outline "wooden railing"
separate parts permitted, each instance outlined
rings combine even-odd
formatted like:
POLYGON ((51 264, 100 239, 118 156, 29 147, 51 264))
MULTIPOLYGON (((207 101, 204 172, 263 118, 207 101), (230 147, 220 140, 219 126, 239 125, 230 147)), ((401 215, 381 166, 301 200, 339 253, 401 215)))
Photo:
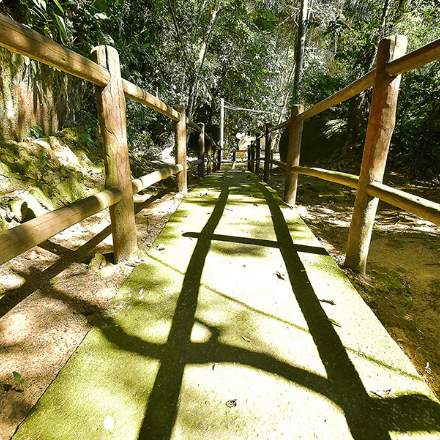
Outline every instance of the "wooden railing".
POLYGON ((357 189, 356 197, 349 234, 345 265, 357 272, 365 274, 368 253, 375 216, 379 199, 440 225, 440 204, 394 189, 382 183, 391 136, 394 128, 397 99, 401 74, 431 62, 440 58, 440 40, 435 41, 417 50, 405 55, 407 40, 402 35, 384 39, 379 44, 375 69, 353 83, 309 109, 305 110, 302 105, 294 105, 291 110, 291 115, 288 120, 274 127, 266 126, 265 132, 257 137, 257 142, 250 148, 248 162, 250 171, 258 172, 256 167, 260 160, 265 160, 264 180, 269 183, 269 165, 274 164, 286 169, 284 201, 295 206, 299 174, 313 176, 357 189), (373 92, 360 176, 317 168, 299 167, 303 121, 316 115, 329 108, 353 97, 373 85, 373 92), (275 131, 289 126, 289 144, 286 163, 272 159, 270 147, 270 133, 275 131), (266 147, 264 159, 259 156, 259 140, 265 136, 266 147))
POLYGON ((192 161, 191 165, 198 165, 198 173, 202 178, 205 174, 205 162, 208 173, 219 168, 216 151, 218 147, 215 143, 205 132, 203 124, 200 126, 186 119, 184 106, 172 108, 144 90, 121 77, 118 52, 110 46, 99 46, 92 51, 91 60, 60 45, 30 29, 23 26, 4 15, 0 14, 0 46, 28 57, 95 84, 99 122, 104 152, 106 190, 41 216, 0 234, 0 265, 67 228, 106 208, 110 207, 115 262, 125 262, 133 260, 137 254, 137 246, 134 213, 133 195, 162 180, 176 174, 177 190, 186 194, 187 186, 186 130, 188 127, 200 133, 198 145, 198 160, 192 161), (126 131, 125 98, 130 98, 174 120, 176 157, 176 165, 164 168, 132 181, 129 164, 126 131), (211 142, 205 152, 206 138, 211 142))

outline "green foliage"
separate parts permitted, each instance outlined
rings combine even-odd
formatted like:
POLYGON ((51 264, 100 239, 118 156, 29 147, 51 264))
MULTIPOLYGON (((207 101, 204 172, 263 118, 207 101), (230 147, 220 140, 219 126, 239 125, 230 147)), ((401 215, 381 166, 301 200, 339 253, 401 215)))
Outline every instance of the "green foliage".
POLYGON ((439 62, 435 62, 406 74, 403 77, 399 99, 397 119, 392 151, 392 158, 395 163, 405 167, 414 174, 426 179, 431 179, 440 175, 440 111, 438 104, 440 97, 440 85, 439 62))
MULTIPOLYGON (((184 104, 195 115, 204 113, 206 118, 218 123, 220 97, 236 106, 270 112, 255 114, 235 111, 227 113, 226 130, 232 140, 237 131, 260 130, 265 122, 277 123, 287 118, 289 100, 292 94, 292 74, 300 0, 201 0, 3 0, 0 9, 47 36, 87 56, 97 44, 110 44, 119 51, 123 77, 155 95, 168 104, 184 104)), ((309 12, 304 73, 298 100, 308 107, 327 97, 361 76, 373 67, 377 44, 383 36, 401 33, 408 36, 410 51, 440 36, 440 23, 437 0, 372 0, 315 0, 309 12)), ((403 76, 395 134, 393 140, 391 160, 413 170, 417 166, 430 178, 440 174, 439 81, 438 62, 403 76)), ((129 146, 137 154, 155 155, 167 145, 172 126, 166 118, 135 103, 126 105, 129 146)), ((344 151, 350 141, 356 146, 361 144, 368 117, 368 93, 358 100, 341 104, 324 115, 335 122, 327 130, 347 133, 344 151)), ((85 108, 94 113, 94 96, 90 87, 85 100, 85 108)), ((90 133, 91 140, 84 133, 79 140, 86 145, 96 138, 90 133)), ((33 137, 41 137, 34 126, 33 137)))
POLYGON ((37 139, 42 137, 43 135, 43 128, 36 124, 32 126, 30 130, 30 139, 37 139))
POLYGON ((385 293, 410 293, 410 287, 408 283, 402 275, 396 271, 386 268, 379 266, 374 265, 374 277, 380 284, 378 291, 385 293))
POLYGON ((28 382, 23 378, 22 378, 21 374, 15 371, 13 371, 13 377, 14 383, 20 384, 25 387, 29 387, 30 386, 28 382))
POLYGON ((312 106, 343 88, 346 84, 346 79, 342 74, 331 75, 326 72, 325 66, 317 61, 313 61, 308 64, 308 69, 304 76, 302 84, 302 94, 303 100, 306 104, 306 106, 312 106))

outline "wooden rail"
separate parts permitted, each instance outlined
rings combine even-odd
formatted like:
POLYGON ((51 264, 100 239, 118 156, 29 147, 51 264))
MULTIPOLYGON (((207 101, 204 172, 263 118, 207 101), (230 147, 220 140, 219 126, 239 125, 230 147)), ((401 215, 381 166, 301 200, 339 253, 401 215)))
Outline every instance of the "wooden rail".
POLYGON ((440 204, 431 201, 388 186, 377 182, 372 182, 367 187, 368 194, 373 197, 377 197, 387 203, 405 210, 434 223, 440 226, 440 204))
POLYGON ((21 25, 3 14, 0 14, 0 45, 12 51, 23 55, 51 66, 102 87, 108 84, 110 77, 109 72, 87 58, 68 49, 58 44, 36 32, 21 25))
POLYGON ((291 169, 291 173, 295 173, 305 175, 317 177, 323 180, 325 180, 340 184, 356 189, 358 188, 359 177, 351 174, 323 169, 311 167, 293 166, 291 169))
POLYGON ((183 165, 177 164, 172 166, 161 169, 148 174, 132 181, 132 189, 134 195, 141 191, 156 183, 169 177, 183 170, 183 165))
MULTIPOLYGON (((440 204, 436 203, 424 198, 413 195, 401 190, 396 189, 381 183, 373 182, 367 186, 367 191, 370 196, 379 198, 381 200, 392 205, 405 210, 434 223, 440 226, 440 204)), ((311 176, 336 183, 356 189, 358 188, 359 176, 352 174, 311 167, 295 166, 290 167, 290 174, 298 174, 311 176)), ((277 160, 268 160, 272 163, 284 169, 287 169, 287 164, 277 160)))
MULTIPOLYGON (((195 130, 210 140, 210 152, 219 149, 215 142, 197 125, 186 118, 184 108, 174 109, 134 84, 120 77, 119 57, 116 51, 108 46, 99 46, 92 51, 95 62, 60 45, 0 13, 0 46, 48 65, 87 81, 95 85, 98 110, 106 169, 106 190, 96 195, 76 202, 0 234, 1 264, 104 208, 110 207, 115 258, 115 262, 132 260, 137 252, 136 235, 133 208, 133 195, 151 185, 172 175, 177 175, 178 190, 186 193, 186 126, 195 130), (125 106, 124 97, 134 100, 172 119, 178 128, 176 134, 177 164, 154 172, 132 181, 130 175, 126 135, 125 106)), ((205 153, 191 165, 199 165, 199 174, 204 174, 205 153)), ((215 155, 207 157, 209 170, 215 162, 215 155)))
MULTIPOLYGON (((0 46, 56 68, 62 71, 92 83, 97 86, 104 87, 110 82, 110 76, 108 71, 91 60, 56 43, 44 36, 32 30, 21 25, 3 14, 0 14, 0 46)), ((129 81, 122 79, 123 88, 126 97, 136 101, 176 121, 181 119, 181 114, 157 98, 129 81)), ((187 119, 187 125, 196 131, 200 132, 198 125, 187 119)), ((207 135, 209 139, 213 140, 207 135)))
POLYGON ((311 108, 297 115, 298 120, 303 121, 353 97, 372 86, 373 86, 376 74, 375 69, 359 79, 333 95, 325 99, 311 108))
MULTIPOLYGON (((436 40, 431 43, 401 57, 395 60, 388 62, 385 68, 389 75, 396 76, 422 66, 436 60, 440 59, 440 40, 436 40)), ((298 115, 299 120, 305 120, 322 112, 357 95, 361 92, 373 86, 376 73, 375 69, 341 90, 322 101, 309 109, 298 115)), ((270 129, 274 131, 287 127, 290 123, 290 117, 289 119, 270 129)))
MULTIPOLYGON (((38 245, 67 228, 121 201, 122 197, 122 191, 116 187, 107 189, 85 199, 81 199, 66 206, 38 217, 4 232, 0 233, 0 249, 2 249, 0 256, 0 265, 26 251, 34 246, 38 245)), ((132 181, 132 185, 133 195, 156 183, 182 171, 182 165, 174 165, 153 172, 132 181)))
MULTIPOLYGON (((376 72, 377 71, 373 70, 367 74, 352 83, 343 89, 323 100, 314 106, 302 112, 297 115, 298 121, 303 121, 312 117, 353 97, 365 90, 373 86, 375 78, 376 72)), ((271 131, 282 129, 290 125, 291 119, 289 119, 272 128, 271 131)))
POLYGON ((432 42, 399 58, 388 63, 385 68, 389 75, 394 76, 398 75, 417 68, 436 60, 440 59, 440 39, 432 42))
MULTIPOLYGON (((353 218, 351 223, 345 265, 358 272, 365 273, 366 262, 377 205, 379 199, 440 225, 440 204, 388 187, 382 182, 391 136, 394 126, 397 97, 401 74, 436 60, 440 59, 440 39, 405 55, 406 37, 397 36, 382 40, 379 46, 375 69, 338 92, 305 111, 292 110, 291 117, 277 126, 268 128, 267 123, 265 132, 255 138, 260 139, 273 131, 290 126, 288 157, 288 164, 272 159, 267 151, 264 158, 266 169, 269 164, 274 164, 286 170, 285 203, 296 204, 296 179, 299 174, 309 175, 348 186, 357 189, 353 218), (293 158, 298 158, 302 127, 299 123, 327 109, 353 97, 373 85, 373 95, 361 169, 359 176, 316 168, 303 167, 292 163, 293 158)), ((269 174, 265 174, 264 180, 269 184, 269 174)), ((251 159, 248 167, 253 168, 251 159)))
POLYGON ((67 228, 119 202, 122 198, 122 192, 117 188, 110 188, 87 198, 79 200, 71 204, 33 219, 21 225, 15 227, 0 234, 0 265, 9 260, 39 244, 67 228))

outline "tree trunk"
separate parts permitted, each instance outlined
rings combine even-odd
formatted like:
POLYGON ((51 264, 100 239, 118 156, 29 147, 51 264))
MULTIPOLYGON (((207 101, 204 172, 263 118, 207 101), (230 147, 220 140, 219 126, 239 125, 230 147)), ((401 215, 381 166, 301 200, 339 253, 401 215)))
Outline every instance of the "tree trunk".
POLYGON ((301 0, 301 8, 297 39, 295 59, 295 67, 294 82, 293 91, 294 101, 297 102, 298 100, 300 87, 303 74, 303 69, 305 48, 307 27, 307 22, 308 0, 301 0))
POLYGON ((210 22, 206 31, 198 57, 196 63, 195 70, 192 82, 190 86, 188 102, 188 116, 191 121, 193 118, 194 108, 197 96, 198 96, 198 85, 200 74, 206 55, 208 45, 209 41, 220 11, 222 8, 221 1, 214 10, 213 8, 210 22))

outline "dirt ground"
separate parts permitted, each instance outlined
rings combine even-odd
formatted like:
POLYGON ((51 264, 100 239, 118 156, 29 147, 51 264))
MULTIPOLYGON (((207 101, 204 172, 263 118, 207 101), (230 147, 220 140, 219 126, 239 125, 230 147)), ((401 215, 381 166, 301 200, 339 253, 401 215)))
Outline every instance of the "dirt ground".
MULTIPOLYGON (((0 267, 0 440, 7 440, 63 366, 131 271, 133 267, 112 264, 109 216, 106 210, 64 231, 41 245, 30 250, 0 267)), ((409 357, 436 394, 440 398, 440 277, 440 228, 387 205, 380 205, 370 253, 367 278, 361 279, 347 270, 347 274, 390 333, 409 357)), ((301 175, 298 199, 301 215, 332 256, 342 265, 355 194, 354 190, 301 175)), ((164 184, 135 199, 138 239, 141 248, 148 248, 183 198, 172 191, 165 194, 164 184)), ((427 184, 413 182, 410 188, 399 175, 390 176, 397 188, 402 188, 440 203, 440 194, 427 184)), ((270 184, 282 194, 284 184, 283 176, 274 169, 270 184)), ((198 179, 192 178, 189 185, 194 186, 198 179)))

